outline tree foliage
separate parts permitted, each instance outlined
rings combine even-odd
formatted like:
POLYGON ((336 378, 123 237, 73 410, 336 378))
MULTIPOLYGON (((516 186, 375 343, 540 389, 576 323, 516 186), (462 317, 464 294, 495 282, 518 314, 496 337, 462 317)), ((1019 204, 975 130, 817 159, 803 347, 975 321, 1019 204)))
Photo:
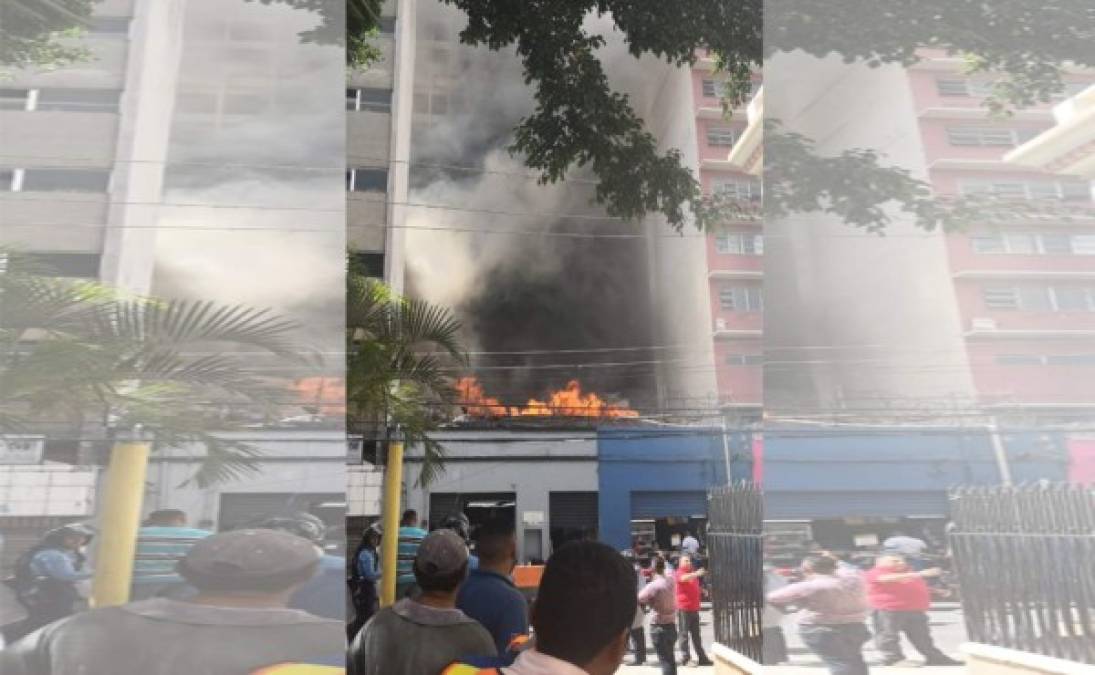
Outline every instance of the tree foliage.
POLYGON ((79 429, 89 418, 121 430, 141 426, 159 448, 201 444, 207 451, 193 480, 203 487, 252 470, 259 450, 247 443, 225 440, 216 433, 240 428, 246 420, 230 413, 234 406, 272 410, 283 388, 251 371, 247 356, 232 353, 244 349, 274 355, 287 362, 302 363, 309 359, 295 348, 289 337, 296 325, 267 311, 210 302, 127 297, 101 284, 54 277, 30 257, 0 249, 0 385, 0 433, 22 433, 56 423, 79 429))
POLYGON ((428 485, 443 467, 444 448, 430 436, 445 418, 446 406, 455 402, 456 394, 446 363, 466 364, 467 359, 459 339, 461 325, 449 310, 420 300, 399 297, 378 280, 366 277, 362 271, 351 265, 347 294, 347 405, 349 426, 354 431, 375 432, 387 426, 398 427, 406 443, 423 449, 424 460, 418 483, 428 485))
MULTIPOLYGON (((747 100, 751 73, 762 68, 765 56, 798 50, 821 56, 833 53, 874 65, 915 63, 920 47, 938 48, 966 59, 968 72, 1003 72, 987 105, 996 113, 1046 100, 1061 89, 1060 68, 1066 62, 1095 66, 1095 51, 1090 48, 1095 27, 1095 6, 1086 0, 1060 0, 1051 7, 1014 0, 972 3, 943 0, 836 0, 824 3, 748 0, 684 0, 672 3, 611 0, 504 2, 497 0, 442 0, 466 12, 469 24, 461 33, 462 42, 498 50, 513 45, 522 61, 527 81, 535 87, 536 110, 518 125, 512 150, 525 156, 528 167, 539 171, 542 182, 560 181, 573 166, 590 166, 600 182, 595 197, 612 214, 634 219, 650 212, 661 212, 680 231, 690 210, 700 228, 716 224, 727 216, 718 199, 705 197, 677 151, 659 154, 655 140, 631 107, 627 97, 612 90, 596 52, 606 39, 584 28, 586 15, 610 13, 633 55, 653 54, 679 66, 694 63, 698 49, 711 52, 726 79, 725 108, 736 108, 747 100)), ((810 139, 771 127, 766 131, 766 177, 775 174, 782 187, 774 213, 798 209, 825 210, 848 217, 850 224, 879 232, 889 221, 884 205, 894 201, 924 226, 952 226, 970 212, 970 205, 956 201, 934 204, 928 186, 898 167, 886 166, 877 152, 856 149, 833 158, 817 156, 810 139)))
POLYGON ((349 70, 362 70, 381 59, 382 55, 374 41, 377 36, 383 0, 346 0, 344 11, 331 0, 259 0, 263 5, 284 4, 299 10, 312 13, 320 19, 317 26, 298 34, 302 43, 344 46, 346 50, 346 62, 349 70))
POLYGON ((87 59, 89 55, 88 49, 82 46, 64 43, 64 38, 78 37, 88 27, 91 12, 96 0, 52 0, 48 3, 37 0, 4 0, 0 5, 0 76, 9 69, 30 67, 45 68, 54 68, 87 59))
MULTIPOLYGON (((512 150, 523 155, 528 166, 540 172, 541 182, 559 182, 572 167, 589 166, 597 177, 596 199, 612 215, 635 219, 651 212, 662 212, 673 227, 681 230, 687 218, 687 207, 698 212, 702 199, 699 185, 675 149, 659 154, 656 140, 635 113, 627 96, 612 90, 596 51, 605 44, 605 36, 589 32, 583 25, 589 13, 610 14, 617 27, 627 36, 628 49, 634 57, 651 54, 677 65, 693 64, 699 47, 749 54, 754 62, 761 60, 761 1, 753 0, 732 3, 691 0, 667 3, 602 0, 570 2, 543 1, 512 3, 489 0, 444 0, 468 14, 468 26, 459 34, 462 42, 498 50, 513 44, 523 64, 527 82, 535 87, 536 110, 518 124, 512 150)), ((734 76, 748 78, 748 69, 734 68, 734 76)))

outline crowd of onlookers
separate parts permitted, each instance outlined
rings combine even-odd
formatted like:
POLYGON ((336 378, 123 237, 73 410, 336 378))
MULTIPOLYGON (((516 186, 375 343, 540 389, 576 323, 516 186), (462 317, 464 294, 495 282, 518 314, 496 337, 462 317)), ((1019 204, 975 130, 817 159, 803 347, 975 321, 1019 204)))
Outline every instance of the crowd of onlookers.
POLYGON ((767 602, 763 619, 763 660, 767 665, 787 661, 786 640, 782 630, 783 612, 795 612, 798 633, 802 641, 825 665, 832 675, 867 675, 870 667, 863 655, 863 646, 873 638, 882 659, 875 665, 892 666, 906 661, 900 642, 903 635, 924 658, 924 666, 960 666, 962 662, 951 658, 936 646, 930 632, 928 614, 932 600, 932 588, 928 583, 942 572, 938 567, 928 567, 923 556, 927 544, 916 538, 898 534, 885 541, 871 568, 864 570, 827 551, 821 551, 806 557, 801 566, 802 580, 789 583, 769 567, 765 571, 767 602))
POLYGON ((546 561, 532 604, 511 578, 518 559, 514 523, 490 519, 471 532, 467 518, 457 513, 431 533, 418 526, 415 512, 407 512, 397 534, 396 603, 379 609, 382 530, 371 527, 348 558, 324 552, 325 528, 322 520, 305 513, 262 518, 240 528, 220 532, 189 527, 182 511, 164 510, 151 513, 138 533, 130 602, 119 606, 87 608, 88 584, 92 574, 85 551, 96 531, 82 524, 67 525, 49 532, 19 559, 6 587, 25 611, 3 629, 8 642, 0 653, 0 671, 5 675, 109 673, 113 675, 215 673, 257 675, 351 671, 354 675, 456 675, 482 672, 514 675, 614 673, 631 646, 633 664, 646 661, 646 627, 663 673, 675 673, 679 663, 709 664, 700 634, 700 546, 693 536, 685 539, 678 555, 656 554, 647 561, 590 540, 565 543, 546 561), (352 615, 347 623, 347 581, 352 615))
POLYGON ((66 525, 50 532, 17 560, 14 576, 5 583, 10 595, 23 609, 21 618, 4 626, 5 646, 0 652, 0 671, 7 675, 75 675, 79 674, 146 675, 150 673, 274 673, 306 664, 316 672, 345 670, 345 560, 324 552, 325 526, 319 518, 303 513, 260 519, 242 528, 217 533, 187 526, 185 514, 174 509, 152 512, 138 532, 130 602, 117 606, 87 609, 88 582, 93 574, 84 551, 96 533, 84 524, 66 525))
POLYGON ((647 663, 647 622, 651 646, 663 673, 674 674, 678 666, 692 662, 692 650, 696 665, 710 665, 700 632, 701 584, 706 572, 697 565, 701 546, 693 535, 682 540, 678 554, 659 553, 642 560, 632 550, 617 552, 603 544, 583 540, 562 545, 548 560, 531 606, 511 577, 517 563, 516 533, 512 522, 498 520, 480 523, 472 535, 467 519, 460 513, 443 520, 439 529, 429 533, 418 525, 418 514, 411 509, 403 514, 398 536, 396 604, 377 611, 378 551, 383 533, 370 527, 352 558, 355 617, 350 623, 350 671, 356 675, 395 673, 454 675, 481 672, 521 675, 528 673, 614 673, 629 649, 634 654, 628 665, 647 663))

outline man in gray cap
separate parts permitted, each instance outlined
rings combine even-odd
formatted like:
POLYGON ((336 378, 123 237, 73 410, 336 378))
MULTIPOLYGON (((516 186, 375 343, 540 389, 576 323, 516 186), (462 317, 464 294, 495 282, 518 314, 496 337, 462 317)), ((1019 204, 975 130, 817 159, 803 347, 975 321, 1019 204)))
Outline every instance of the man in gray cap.
POLYGON ((192 673, 251 673, 280 663, 327 663, 340 655, 345 646, 343 623, 285 608, 291 593, 312 577, 322 555, 312 542, 284 532, 257 529, 233 531, 214 535, 195 543, 176 569, 199 593, 186 600, 156 598, 84 612, 46 626, 0 651, 0 671, 6 675, 74 675, 86 673, 109 673, 113 675, 188 675, 192 673))
POLYGON ((467 574, 469 555, 466 543, 451 530, 439 530, 429 534, 422 540, 413 563, 413 572, 420 592, 417 597, 400 599, 395 605, 380 610, 361 630, 350 648, 349 668, 351 675, 436 675, 456 660, 497 656, 494 640, 485 628, 456 608, 457 593, 467 574))

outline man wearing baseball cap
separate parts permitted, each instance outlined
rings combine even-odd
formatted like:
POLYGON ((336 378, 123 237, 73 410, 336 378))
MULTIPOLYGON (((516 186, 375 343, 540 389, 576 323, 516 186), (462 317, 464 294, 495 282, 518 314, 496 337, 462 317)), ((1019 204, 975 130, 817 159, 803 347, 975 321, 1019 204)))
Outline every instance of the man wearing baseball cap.
POLYGON ((350 648, 349 667, 351 675, 437 675, 449 664, 462 658, 497 656, 497 651, 491 635, 478 623, 456 608, 457 591, 467 575, 469 556, 468 548, 462 539, 451 530, 437 530, 426 536, 418 547, 412 568, 420 592, 415 598, 405 598, 375 614, 359 633, 350 648))
POLYGON ((113 675, 216 673, 252 673, 278 664, 326 662, 344 648, 344 628, 342 623, 285 607, 291 594, 314 575, 322 553, 312 542, 284 532, 258 529, 218 533, 195 543, 176 569, 199 592, 186 600, 156 598, 88 611, 46 626, 0 652, 0 671, 6 675, 109 673, 113 675))

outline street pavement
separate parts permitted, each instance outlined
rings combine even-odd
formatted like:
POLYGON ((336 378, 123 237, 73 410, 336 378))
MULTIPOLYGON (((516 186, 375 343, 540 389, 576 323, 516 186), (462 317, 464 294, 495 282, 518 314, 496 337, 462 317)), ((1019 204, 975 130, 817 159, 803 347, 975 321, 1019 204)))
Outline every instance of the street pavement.
MULTIPOLYGON (((658 664, 658 660, 650 642, 648 624, 647 629, 647 658, 645 666, 623 666, 617 671, 619 675, 660 675, 661 670, 658 664)), ((710 659, 710 647, 714 641, 713 628, 709 604, 703 603, 701 611, 701 634, 704 647, 710 659)), ((695 653, 692 652, 692 665, 678 668, 679 675, 713 675, 714 670, 711 666, 699 667, 695 665, 695 653)), ((625 659, 625 663, 630 662, 634 656, 630 652, 625 659)), ((675 653, 678 660, 682 657, 679 651, 675 653)))
MULTIPOLYGON (((929 614, 932 636, 937 646, 953 658, 962 659, 958 646, 967 640, 958 603, 938 603, 929 614)), ((820 675, 828 672, 819 659, 806 648, 798 637, 792 618, 788 617, 784 627, 791 659, 788 664, 766 667, 765 672, 774 675, 820 675)), ((903 639, 903 649, 907 660, 895 666, 886 667, 871 665, 870 672, 879 675, 904 673, 922 675, 957 675, 965 671, 959 667, 925 667, 921 658, 907 641, 903 639)), ((864 648, 864 655, 869 665, 880 662, 881 658, 871 641, 864 648)))
MULTIPOLYGON (((937 645, 945 652, 955 658, 961 658, 958 647, 967 640, 959 605, 942 603, 935 605, 929 615, 932 634, 937 645)), ((777 666, 767 666, 764 671, 771 675, 824 675, 828 672, 821 663, 802 643, 797 634, 792 617, 788 617, 784 629, 791 657, 790 662, 777 666)), ((905 640, 902 644, 908 660, 896 666, 884 667, 871 665, 871 674, 886 675, 959 675, 965 670, 958 667, 924 667, 919 656, 905 640)), ((626 666, 620 668, 619 675, 660 675, 661 671, 657 663, 657 658, 650 647, 648 630, 648 646, 647 665, 642 667, 626 666)), ((706 607, 701 613, 701 631, 706 650, 714 641, 710 610, 706 607)), ((679 675, 714 675, 713 667, 700 667, 694 666, 678 667, 679 675)), ((870 641, 865 647, 864 653, 868 663, 878 662, 881 658, 870 641)), ((629 654, 624 663, 633 657, 629 654)))

